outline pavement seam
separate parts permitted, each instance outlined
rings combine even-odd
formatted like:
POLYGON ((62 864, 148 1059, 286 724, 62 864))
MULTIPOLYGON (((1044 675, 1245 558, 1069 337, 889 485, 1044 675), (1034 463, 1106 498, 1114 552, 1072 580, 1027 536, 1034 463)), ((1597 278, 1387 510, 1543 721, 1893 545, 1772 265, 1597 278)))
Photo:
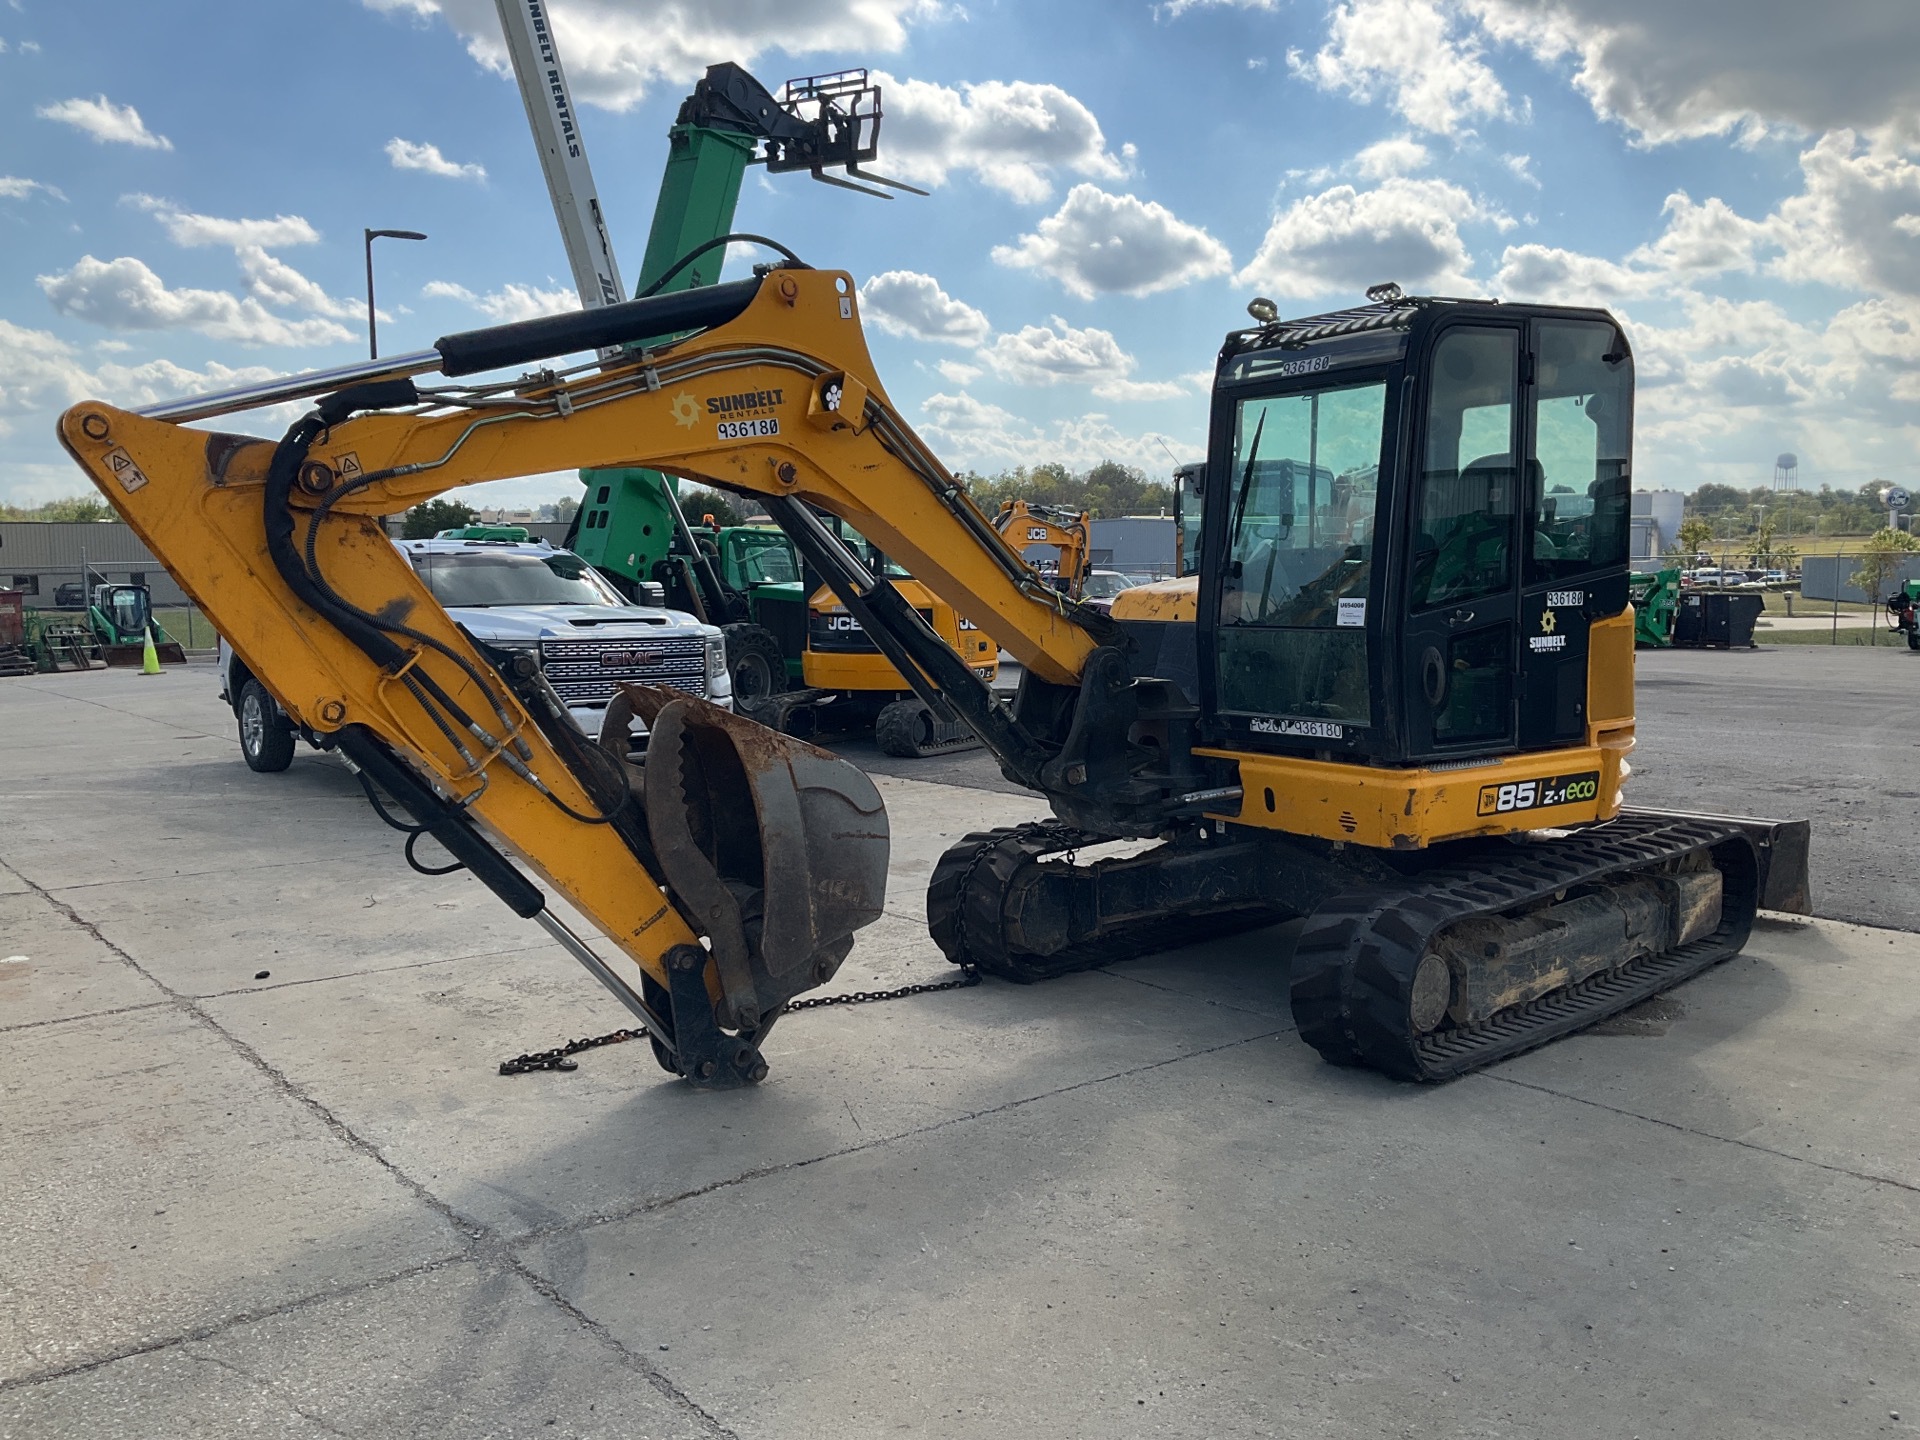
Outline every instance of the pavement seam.
POLYGON ((344 1440, 350 1440, 349 1433, 334 1426, 319 1415, 301 1407, 298 1403, 277 1393, 273 1386, 240 1366, 215 1355, 201 1353, 188 1346, 183 1353, 194 1363, 211 1365, 234 1375, 251 1384, 258 1390, 284 1404, 290 1412, 315 1425, 328 1434, 342 1436, 344 1440))
POLYGON ((1034 1095, 1019 1097, 1005 1102, 797 1160, 760 1167, 667 1196, 655 1198, 618 1211, 605 1212, 528 1230, 510 1242, 516 1248, 663 1211, 677 1204, 776 1175, 787 1173, 1005 1113, 1056 1097, 1291 1033, 1284 1030, 1270 1030, 1082 1080, 1034 1095))
POLYGON ((172 1008, 169 999, 157 1000, 76 1015, 53 1017, 39 1020, 19 1022, 0 1026, 0 1035, 60 1025, 77 1023, 121 1016, 156 1008, 172 1008))
POLYGON ((1920 1195, 1920 1185, 1887 1176, 1872 1174, 1779 1150, 1749 1141, 1717 1134, 1690 1126, 1554 1089, 1548 1086, 1488 1072, 1486 1079, 1551 1096, 1627 1118, 1636 1119, 1681 1133, 1752 1151, 1874 1184, 1920 1195))
POLYGON ((36 1386, 90 1372, 123 1361, 217 1338, 237 1327, 299 1312, 333 1300, 382 1288, 453 1264, 472 1263, 473 1257, 464 1249, 355 1284, 318 1291, 272 1306, 237 1313, 178 1334, 128 1347, 58 1369, 25 1376, 0 1377, 0 1393, 36 1386))
POLYGON ((209 1000, 270 993, 283 989, 331 983, 342 980, 398 973, 417 969, 520 954, 553 952, 564 955, 557 945, 542 943, 463 955, 441 957, 426 961, 369 967, 363 970, 270 983, 258 983, 222 991, 200 993, 194 999, 209 1000))
MULTIPOLYGON (((568 1300, 521 1261, 505 1239, 485 1225, 465 1217, 398 1166, 319 1101, 310 1096, 246 1042, 226 1030, 194 1000, 167 986, 68 904, 21 875, 47 903, 161 990, 173 1007, 219 1037, 266 1078, 273 1088, 317 1118, 329 1132, 351 1149, 367 1157, 418 1200, 441 1217, 466 1243, 458 1259, 489 1259, 515 1272, 547 1301, 623 1359, 655 1390, 706 1426, 719 1440, 737 1440, 733 1433, 652 1366, 568 1300)), ((194 1338, 208 1338, 239 1322, 225 1321, 194 1338)), ((0 1379, 0 1391, 9 1387, 0 1379)))

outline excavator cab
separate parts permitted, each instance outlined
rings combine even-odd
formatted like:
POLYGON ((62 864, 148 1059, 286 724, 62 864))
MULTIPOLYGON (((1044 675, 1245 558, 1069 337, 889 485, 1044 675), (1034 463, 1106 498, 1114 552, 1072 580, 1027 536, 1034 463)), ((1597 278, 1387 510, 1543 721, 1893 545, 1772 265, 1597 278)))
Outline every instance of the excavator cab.
POLYGON ((1198 615, 1206 706, 1223 745, 1396 766, 1586 745, 1612 721, 1632 722, 1621 702, 1632 668, 1627 566, 1633 366, 1623 331, 1604 311, 1399 298, 1231 336, 1222 358, 1215 392, 1198 615))

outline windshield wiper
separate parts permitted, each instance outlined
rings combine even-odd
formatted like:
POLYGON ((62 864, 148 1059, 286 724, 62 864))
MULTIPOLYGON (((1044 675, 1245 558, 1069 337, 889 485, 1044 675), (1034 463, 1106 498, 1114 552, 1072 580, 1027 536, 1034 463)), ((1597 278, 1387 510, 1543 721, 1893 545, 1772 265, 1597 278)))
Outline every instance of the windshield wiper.
POLYGON ((1246 517, 1246 506, 1268 410, 1263 409, 1258 421, 1235 504, 1235 520, 1231 544, 1237 549, 1246 517))

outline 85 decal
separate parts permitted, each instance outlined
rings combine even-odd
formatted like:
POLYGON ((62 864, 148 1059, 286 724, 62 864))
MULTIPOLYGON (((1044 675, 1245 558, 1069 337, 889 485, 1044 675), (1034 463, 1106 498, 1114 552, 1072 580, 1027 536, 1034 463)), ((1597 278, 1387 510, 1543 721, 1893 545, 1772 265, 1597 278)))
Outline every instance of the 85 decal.
POLYGON ((1593 800, 1598 795, 1599 771, 1590 771, 1544 779, 1484 785, 1479 791, 1477 811, 1480 817, 1559 806, 1593 800))

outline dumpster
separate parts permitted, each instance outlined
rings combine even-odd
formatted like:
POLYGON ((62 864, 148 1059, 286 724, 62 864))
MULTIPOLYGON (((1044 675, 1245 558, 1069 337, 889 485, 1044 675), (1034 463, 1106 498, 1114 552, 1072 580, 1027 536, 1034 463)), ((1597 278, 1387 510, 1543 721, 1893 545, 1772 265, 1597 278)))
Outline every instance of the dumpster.
POLYGON ((1682 648, 1755 648, 1754 632, 1755 622, 1764 609, 1764 597, 1757 592, 1695 591, 1683 596, 1674 624, 1673 644, 1682 648))

